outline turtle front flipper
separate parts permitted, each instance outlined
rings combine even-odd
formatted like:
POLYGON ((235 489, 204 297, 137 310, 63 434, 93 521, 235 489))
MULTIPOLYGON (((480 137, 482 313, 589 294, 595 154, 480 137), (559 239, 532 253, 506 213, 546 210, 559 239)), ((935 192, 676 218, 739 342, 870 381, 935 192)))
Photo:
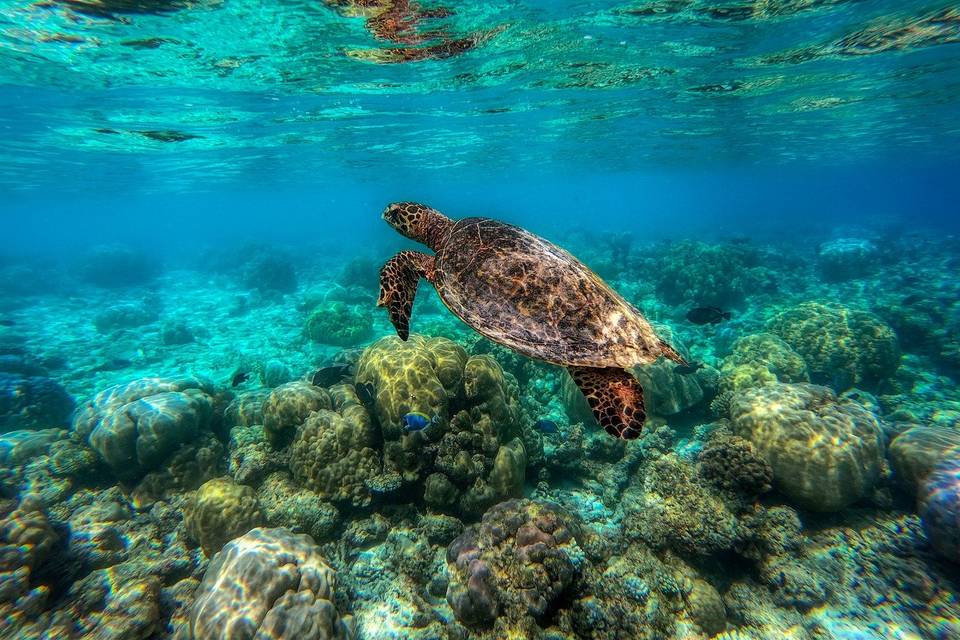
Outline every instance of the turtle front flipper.
POLYGON ((426 254, 410 251, 402 251, 386 262, 380 271, 380 292, 377 306, 386 306, 392 323, 401 339, 405 341, 409 338, 409 321, 420 277, 424 277, 433 283, 434 277, 434 257, 426 254))
POLYGON ((646 417, 644 405, 643 390, 638 381, 626 370, 615 368, 567 367, 578 387, 585 397, 597 421, 608 434, 621 439, 630 440, 639 437, 646 417))

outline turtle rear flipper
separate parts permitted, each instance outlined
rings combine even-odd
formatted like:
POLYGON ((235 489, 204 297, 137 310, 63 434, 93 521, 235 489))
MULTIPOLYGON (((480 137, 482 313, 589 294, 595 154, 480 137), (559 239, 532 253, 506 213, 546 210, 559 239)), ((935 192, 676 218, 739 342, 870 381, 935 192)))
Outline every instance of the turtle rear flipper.
POLYGON ((638 381, 626 370, 615 368, 567 367, 578 387, 585 397, 597 421, 608 434, 621 439, 630 440, 639 437, 646 417, 644 405, 643 390, 638 381))
POLYGON ((386 306, 392 323, 401 339, 405 341, 409 338, 409 321, 418 284, 421 276, 433 282, 434 276, 434 257, 426 254, 410 251, 402 251, 386 262, 380 271, 380 292, 377 306, 386 306))

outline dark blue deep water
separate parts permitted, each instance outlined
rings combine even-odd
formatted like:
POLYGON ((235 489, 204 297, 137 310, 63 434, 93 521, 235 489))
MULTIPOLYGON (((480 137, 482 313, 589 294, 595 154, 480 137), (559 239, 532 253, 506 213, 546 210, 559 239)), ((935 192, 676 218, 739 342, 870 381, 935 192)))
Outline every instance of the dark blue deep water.
POLYGON ((193 640, 494 640, 951 640, 960 635, 960 12, 956 3, 912 0, 519 0, 492 2, 381 0, 0 0, 0 639, 193 640), (515 225, 455 223, 476 215, 515 225), (390 211, 418 211, 410 227, 390 211))

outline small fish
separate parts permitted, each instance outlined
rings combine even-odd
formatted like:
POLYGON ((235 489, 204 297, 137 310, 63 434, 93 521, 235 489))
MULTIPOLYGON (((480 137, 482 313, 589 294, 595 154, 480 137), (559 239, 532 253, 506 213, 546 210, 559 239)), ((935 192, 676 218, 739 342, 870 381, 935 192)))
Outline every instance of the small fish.
POLYGON ((694 373, 705 366, 700 362, 693 362, 695 363, 679 364, 673 368, 673 372, 677 374, 686 376, 694 373))
POLYGON ((368 382, 363 382, 355 385, 356 394, 365 408, 372 411, 375 408, 376 392, 374 385, 368 382))
POLYGON ((416 412, 412 412, 403 416, 402 420, 406 431, 411 432, 421 431, 431 425, 435 425, 440 423, 440 418, 438 415, 431 418, 421 413, 416 412))
POLYGON ((233 376, 232 381, 232 387, 236 387, 245 382, 249 380, 251 376, 250 372, 239 372, 233 376))
POLYGON ((315 386, 324 387, 329 387, 340 382, 351 374, 352 370, 352 365, 348 363, 339 363, 321 368, 314 372, 311 378, 311 384, 315 386))
POLYGON ((13 320, 5 319, 0 319, 0 326, 9 327, 13 327, 15 324, 13 320))
POLYGON ((724 320, 729 320, 731 316, 730 312, 726 312, 719 308, 715 307, 697 307, 689 311, 686 315, 686 319, 691 322, 698 325, 713 324, 718 324, 724 320))
POLYGON ((536 429, 544 433, 551 434, 556 434, 560 432, 558 425, 554 421, 547 419, 540 419, 534 425, 536 429))

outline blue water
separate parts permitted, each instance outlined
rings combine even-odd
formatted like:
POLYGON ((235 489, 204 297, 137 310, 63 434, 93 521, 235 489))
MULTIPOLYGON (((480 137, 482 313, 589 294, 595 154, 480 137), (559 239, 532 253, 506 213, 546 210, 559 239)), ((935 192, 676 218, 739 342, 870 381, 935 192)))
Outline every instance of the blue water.
POLYGON ((960 638, 960 106, 960 12, 955 3, 881 0, 615 0, 412 3, 405 0, 322 1, 0 0, 0 638, 355 639, 944 639, 960 638), (440 233, 435 249, 399 235, 380 216, 394 202, 419 202, 451 220, 486 216, 540 236, 574 254, 516 247, 486 230, 440 233), (378 283, 380 267, 400 250, 423 251, 421 278, 398 289, 415 297, 405 343, 388 313, 392 281, 378 283), (593 408, 577 385, 585 370, 618 417, 593 408))

